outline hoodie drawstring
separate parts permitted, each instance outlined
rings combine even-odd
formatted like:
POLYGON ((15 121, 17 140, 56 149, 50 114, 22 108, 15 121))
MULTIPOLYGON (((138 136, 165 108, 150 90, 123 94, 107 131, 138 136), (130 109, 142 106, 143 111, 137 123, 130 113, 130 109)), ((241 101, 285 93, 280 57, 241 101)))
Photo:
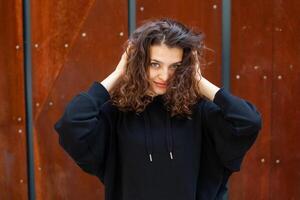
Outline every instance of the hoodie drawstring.
POLYGON ((151 127, 150 122, 151 124, 150 119, 148 111, 145 111, 144 122, 145 122, 145 126, 146 130, 145 131, 145 135, 146 149, 149 156, 150 162, 154 161, 153 160, 152 158, 153 150, 153 141, 151 127))
POLYGON ((173 159, 173 135, 171 130, 172 130, 170 118, 168 115, 168 112, 166 112, 167 125, 166 136, 168 150, 170 157, 170 159, 173 159))
MULTIPOLYGON (((148 110, 145 110, 144 115, 145 129, 146 127, 145 133, 144 131, 145 135, 146 150, 149 157, 150 162, 154 161, 153 160, 153 139, 151 125, 151 120, 149 116, 148 110)), ((170 118, 168 115, 168 112, 166 112, 166 138, 168 154, 169 154, 171 160, 174 159, 173 150, 173 136, 171 123, 170 118)))

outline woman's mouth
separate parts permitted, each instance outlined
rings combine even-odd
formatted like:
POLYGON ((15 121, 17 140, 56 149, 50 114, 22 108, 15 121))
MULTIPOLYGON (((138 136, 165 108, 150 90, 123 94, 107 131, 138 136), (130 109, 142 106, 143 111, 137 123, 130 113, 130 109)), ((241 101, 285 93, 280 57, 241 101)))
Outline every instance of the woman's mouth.
POLYGON ((167 88, 167 84, 166 83, 162 83, 156 82, 154 80, 155 85, 160 88, 164 88, 163 89, 167 88))

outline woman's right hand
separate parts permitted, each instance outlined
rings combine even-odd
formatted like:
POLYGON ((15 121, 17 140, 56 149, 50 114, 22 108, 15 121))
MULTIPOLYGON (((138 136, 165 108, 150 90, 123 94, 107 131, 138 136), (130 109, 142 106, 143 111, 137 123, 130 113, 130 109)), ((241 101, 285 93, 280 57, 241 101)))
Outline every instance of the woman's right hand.
POLYGON ((128 46, 126 50, 122 55, 120 60, 116 68, 113 73, 112 73, 101 82, 101 83, 107 90, 110 93, 112 89, 120 79, 123 75, 125 75, 126 70, 128 62, 128 53, 130 46, 128 46))
POLYGON ((126 70, 128 62, 128 54, 130 47, 129 45, 126 50, 122 55, 120 60, 115 70, 115 72, 116 72, 121 76, 125 75, 126 70))

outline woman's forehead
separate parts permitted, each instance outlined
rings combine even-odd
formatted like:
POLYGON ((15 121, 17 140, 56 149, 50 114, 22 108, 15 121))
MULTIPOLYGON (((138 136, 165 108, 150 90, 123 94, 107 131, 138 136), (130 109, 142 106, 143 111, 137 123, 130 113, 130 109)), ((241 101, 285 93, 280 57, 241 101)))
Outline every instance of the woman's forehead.
POLYGON ((183 51, 183 49, 177 47, 173 47, 171 48, 165 45, 166 44, 162 44, 160 45, 154 45, 150 46, 150 59, 158 61, 162 63, 176 63, 182 61, 183 51))

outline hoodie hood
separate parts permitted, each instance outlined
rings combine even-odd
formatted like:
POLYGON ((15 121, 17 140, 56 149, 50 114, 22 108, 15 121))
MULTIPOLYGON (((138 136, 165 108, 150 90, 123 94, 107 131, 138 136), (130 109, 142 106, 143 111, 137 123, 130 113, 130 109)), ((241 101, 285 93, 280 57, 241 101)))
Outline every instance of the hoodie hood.
MULTIPOLYGON (((143 117, 145 125, 145 132, 144 130, 145 141, 146 151, 148 155, 150 163, 151 161, 152 163, 154 159, 153 150, 153 137, 151 124, 151 120, 148 109, 146 108, 144 112, 143 117)), ((167 146, 166 152, 169 156, 170 160, 174 158, 173 143, 173 139, 172 126, 170 116, 168 111, 166 109, 165 111, 165 119, 166 123, 165 138, 167 146)), ((152 103, 155 104, 159 104, 163 105, 164 100, 162 95, 155 96, 152 103)))

